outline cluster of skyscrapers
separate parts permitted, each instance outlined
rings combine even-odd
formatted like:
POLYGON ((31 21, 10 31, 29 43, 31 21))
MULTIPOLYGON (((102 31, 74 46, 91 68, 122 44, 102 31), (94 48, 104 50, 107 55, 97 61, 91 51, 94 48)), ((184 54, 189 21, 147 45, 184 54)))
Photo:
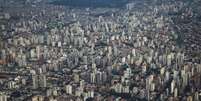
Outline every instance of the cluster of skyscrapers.
MULTIPOLYGON (((59 5, 32 3, 23 4, 24 9, 20 6, 10 6, 18 2, 13 0, 13 2, 7 2, 5 6, 1 8, 0 17, 0 96, 0 101, 200 101, 201 97, 201 79, 201 69, 200 58, 195 58, 187 53, 186 48, 177 44, 180 37, 177 30, 175 28, 179 29, 179 24, 175 23, 175 20, 185 20, 185 18, 192 18, 198 14, 194 13, 192 8, 187 6, 189 4, 183 1, 161 0, 153 0, 153 2, 145 0, 139 1, 133 1, 122 8, 88 8, 84 9, 76 8, 71 8, 59 5)), ((189 50, 193 53, 195 51, 189 50)))

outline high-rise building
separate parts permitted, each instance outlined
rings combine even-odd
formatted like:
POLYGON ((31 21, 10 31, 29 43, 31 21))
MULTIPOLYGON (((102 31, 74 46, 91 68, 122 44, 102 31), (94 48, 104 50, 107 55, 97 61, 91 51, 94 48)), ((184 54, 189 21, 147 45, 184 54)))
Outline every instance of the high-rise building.
POLYGON ((8 100, 8 96, 6 94, 2 93, 0 95, 0 101, 7 101, 8 100))
POLYGON ((178 89, 176 87, 174 90, 174 97, 176 98, 178 95, 178 89))
POLYGON ((43 88, 47 87, 46 75, 42 75, 44 74, 40 75, 33 75, 32 78, 33 85, 33 89, 36 89, 40 87, 43 88))
POLYGON ((72 94, 72 86, 70 85, 66 85, 65 89, 67 94, 72 94))
POLYGON ((37 89, 38 87, 38 76, 37 75, 33 75, 32 77, 33 89, 37 89))
POLYGON ((39 75, 39 86, 43 88, 47 87, 46 75, 39 75))

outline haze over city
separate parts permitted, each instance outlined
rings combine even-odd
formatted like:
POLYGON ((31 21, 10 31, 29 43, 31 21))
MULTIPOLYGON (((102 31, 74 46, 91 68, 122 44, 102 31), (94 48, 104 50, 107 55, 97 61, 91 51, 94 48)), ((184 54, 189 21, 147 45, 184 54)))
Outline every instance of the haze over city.
POLYGON ((200 101, 201 99, 201 5, 201 0, 0 0, 0 101, 200 101))

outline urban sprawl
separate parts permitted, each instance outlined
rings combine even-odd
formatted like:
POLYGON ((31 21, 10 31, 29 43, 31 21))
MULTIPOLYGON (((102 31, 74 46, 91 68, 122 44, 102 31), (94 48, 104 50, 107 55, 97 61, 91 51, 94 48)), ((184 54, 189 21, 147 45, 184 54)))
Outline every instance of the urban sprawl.
POLYGON ((0 101, 201 101, 201 5, 201 0, 132 0, 123 7, 119 8, 100 8, 87 8, 71 7, 63 5, 53 5, 50 0, 0 0, 0 94, 0 101))

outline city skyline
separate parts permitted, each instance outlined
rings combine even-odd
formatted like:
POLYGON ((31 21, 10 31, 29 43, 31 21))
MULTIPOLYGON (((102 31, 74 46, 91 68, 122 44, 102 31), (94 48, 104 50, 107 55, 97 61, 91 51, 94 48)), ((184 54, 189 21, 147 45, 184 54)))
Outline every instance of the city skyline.
POLYGON ((0 95, 0 101, 200 101, 201 97, 201 32, 201 19, 200 7, 201 1, 197 0, 120 0, 92 0, 68 0, 0 0, 0 95))

